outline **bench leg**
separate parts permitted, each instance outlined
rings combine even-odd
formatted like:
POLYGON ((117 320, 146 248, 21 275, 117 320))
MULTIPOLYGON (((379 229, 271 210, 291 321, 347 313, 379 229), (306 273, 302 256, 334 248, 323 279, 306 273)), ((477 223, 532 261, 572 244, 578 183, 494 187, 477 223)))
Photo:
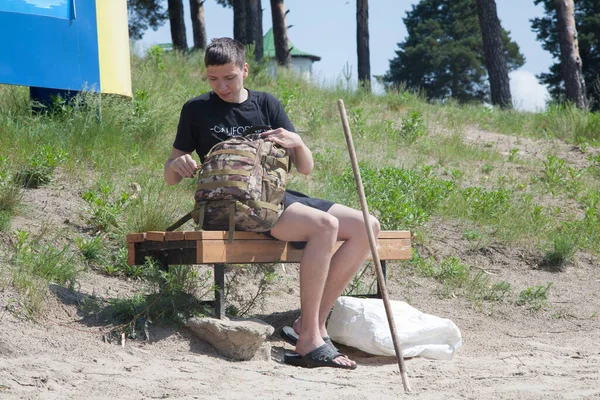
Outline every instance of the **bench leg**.
POLYGON ((225 264, 220 263, 218 264, 214 264, 213 268, 214 272, 214 281, 215 287, 214 314, 215 318, 219 319, 223 319, 225 316, 224 289, 225 283, 224 274, 225 268, 225 264))
POLYGON ((168 252, 163 252, 159 258, 158 260, 159 264, 159 269, 163 271, 168 272, 169 270, 168 256, 168 252))
MULTIPOLYGON (((158 257, 158 262, 159 270, 166 272, 170 271, 169 270, 168 254, 169 253, 165 252, 160 254, 160 257, 158 257)), ((161 291, 165 288, 167 284, 167 280, 165 278, 161 277, 160 279, 159 277, 159 287, 161 291)))
MULTIPOLYGON (((384 260, 380 260, 380 263, 384 280, 385 283, 387 281, 386 276, 386 261, 384 260)), ((377 288, 377 298, 382 298, 382 293, 380 285, 378 283, 377 288)))

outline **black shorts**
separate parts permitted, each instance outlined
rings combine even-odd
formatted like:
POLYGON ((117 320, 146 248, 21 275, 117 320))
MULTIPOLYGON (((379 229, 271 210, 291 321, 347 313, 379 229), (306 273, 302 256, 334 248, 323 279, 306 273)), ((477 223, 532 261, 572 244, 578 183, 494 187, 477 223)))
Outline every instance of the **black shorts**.
POLYGON ((316 198, 312 198, 302 193, 296 191, 290 190, 286 190, 283 201, 284 205, 284 210, 288 208, 292 204, 296 203, 300 203, 319 210, 326 212, 334 205, 334 202, 327 200, 320 199, 316 198))
MULTIPOLYGON (((313 208, 326 212, 332 207, 335 203, 331 201, 316 198, 312 198, 302 193, 296 191, 290 190, 286 190, 283 201, 284 205, 284 210, 294 203, 300 203, 313 208)), ((302 249, 306 246, 306 242, 299 241, 297 242, 291 242, 292 246, 298 249, 302 249)), ((270 232, 267 232, 267 235, 271 237, 270 232)))

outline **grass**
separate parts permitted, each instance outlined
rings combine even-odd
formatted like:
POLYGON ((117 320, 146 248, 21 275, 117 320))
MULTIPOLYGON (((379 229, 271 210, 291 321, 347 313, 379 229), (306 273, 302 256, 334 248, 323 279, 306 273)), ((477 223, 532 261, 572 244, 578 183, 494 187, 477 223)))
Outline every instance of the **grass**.
POLYGON ((10 227, 10 222, 22 199, 22 194, 21 187, 13 179, 10 162, 7 157, 0 157, 0 231, 5 231, 10 227))
POLYGON ((124 332, 130 338, 142 337, 149 341, 148 324, 156 323, 182 325, 190 316, 207 315, 207 311, 199 299, 204 297, 214 289, 210 282, 211 274, 209 269, 204 273, 192 266, 172 266, 168 272, 161 271, 153 260, 149 259, 142 269, 146 288, 129 297, 123 298, 103 298, 96 296, 86 296, 82 302, 82 310, 87 318, 94 319, 100 323, 112 325, 114 332, 124 332))
POLYGON ((492 282, 489 274, 482 270, 473 268, 454 256, 449 257, 438 263, 431 258, 425 258, 420 255, 418 251, 414 250, 412 259, 409 263, 419 274, 426 277, 433 278, 441 284, 438 292, 439 298, 450 298, 460 296, 467 298, 475 304, 480 305, 485 301, 500 302, 512 290, 511 285, 504 281, 496 282, 492 282))
MULTIPOLYGON (((553 104, 545 113, 535 114, 455 103, 428 103, 422 94, 399 87, 392 92, 377 96, 362 90, 351 90, 342 81, 335 87, 324 88, 301 79, 287 71, 278 71, 277 81, 268 76, 266 65, 251 63, 247 87, 270 92, 279 98, 293 122, 314 154, 315 170, 310 179, 293 173, 287 187, 357 207, 358 200, 336 102, 343 98, 348 113, 370 210, 378 216, 384 229, 409 229, 427 234, 426 224, 432 219, 463 222, 471 228, 465 235, 474 249, 495 242, 531 245, 548 264, 566 268, 578 250, 598 254, 600 247, 600 158, 590 153, 587 166, 573 165, 554 153, 542 161, 530 160, 518 148, 510 148, 507 155, 485 146, 465 142, 464 134, 467 129, 481 129, 519 137, 563 140, 583 150, 600 143, 600 115, 553 104), (506 169, 507 162, 532 172, 523 176, 506 169)), ((69 286, 76 278, 76 272, 88 266, 107 275, 149 281, 144 268, 127 266, 122 240, 125 233, 163 229, 192 209, 193 180, 169 188, 162 180, 163 166, 171 148, 181 108, 186 100, 211 89, 203 76, 202 55, 184 55, 153 50, 147 58, 132 57, 133 99, 107 95, 81 94, 73 103, 58 102, 53 110, 32 115, 26 87, 2 86, 0 98, 0 232, 15 236, 10 230, 11 222, 34 189, 53 182, 59 169, 63 179, 79 188, 87 207, 82 211, 91 234, 69 243, 65 248, 27 247, 6 248, 6 261, 0 269, 28 300, 30 310, 42 309, 44 286, 50 281, 69 286)), ((426 262, 417 258, 414 263, 442 286, 442 295, 461 295, 475 299, 503 299, 509 290, 502 282, 493 282, 458 258, 426 262)), ((128 319, 154 299, 159 292, 156 286, 151 292, 142 293, 123 304, 114 299, 128 319)), ((267 276, 264 285, 265 289, 274 277, 267 276)), ((16 234, 24 244, 32 240, 16 234)))
POLYGON ((18 231, 15 238, 7 272, 8 282, 19 291, 26 294, 20 302, 22 309, 27 317, 35 318, 44 308, 47 297, 47 288, 50 283, 61 285, 71 288, 75 285, 77 273, 81 270, 80 265, 69 247, 58 248, 49 243, 45 243, 39 238, 34 238, 28 233, 24 231, 18 231))
POLYGON ((548 294, 552 283, 549 283, 545 286, 540 285, 528 287, 520 292, 518 300, 517 305, 524 307, 531 311, 538 311, 543 308, 547 307, 548 294))

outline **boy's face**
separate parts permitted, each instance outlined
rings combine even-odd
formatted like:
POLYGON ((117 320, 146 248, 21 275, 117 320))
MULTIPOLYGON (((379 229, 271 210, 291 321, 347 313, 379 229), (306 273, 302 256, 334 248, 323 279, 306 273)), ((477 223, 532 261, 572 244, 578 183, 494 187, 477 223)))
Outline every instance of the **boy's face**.
POLYGON ((224 101, 232 103, 239 103, 243 93, 244 89, 243 83, 248 74, 248 63, 241 67, 232 62, 224 65, 212 65, 207 67, 207 75, 209 83, 213 91, 224 101))

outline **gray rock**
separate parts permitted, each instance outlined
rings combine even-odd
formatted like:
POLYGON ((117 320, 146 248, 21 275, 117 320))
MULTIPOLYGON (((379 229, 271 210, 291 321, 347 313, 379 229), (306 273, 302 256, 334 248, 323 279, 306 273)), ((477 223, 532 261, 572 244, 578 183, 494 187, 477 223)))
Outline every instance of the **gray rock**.
MULTIPOLYGON (((250 360, 254 357, 266 338, 273 334, 274 329, 271 325, 259 320, 236 320, 208 318, 191 318, 186 321, 186 326, 192 330, 199 338, 209 343, 223 356, 237 360, 250 360)), ((262 359, 265 356, 257 356, 262 359)))
POLYGON ((254 361, 270 361, 271 359, 271 344, 267 342, 264 342, 256 352, 252 359, 254 361))

